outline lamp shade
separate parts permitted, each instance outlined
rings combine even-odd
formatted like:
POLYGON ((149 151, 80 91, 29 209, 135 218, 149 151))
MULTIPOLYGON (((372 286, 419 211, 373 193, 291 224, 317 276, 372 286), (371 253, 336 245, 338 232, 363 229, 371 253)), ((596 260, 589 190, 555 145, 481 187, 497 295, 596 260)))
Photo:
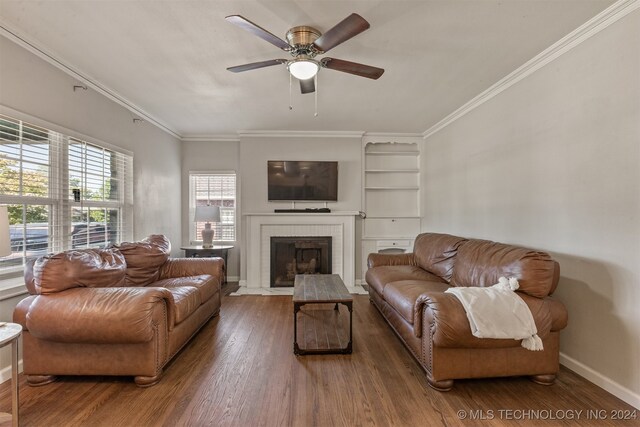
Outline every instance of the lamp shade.
POLYGON ((194 222, 220 222, 220 210, 218 206, 206 205, 208 206, 196 206, 195 213, 194 222))
POLYGON ((319 66, 317 62, 313 60, 302 59, 298 59, 290 62, 288 67, 291 74, 296 78, 300 80, 306 80, 311 78, 315 76, 319 70, 319 66))
POLYGON ((0 257, 4 257, 9 255, 12 253, 10 243, 9 221, 8 214, 8 210, 6 206, 0 206, 0 257))

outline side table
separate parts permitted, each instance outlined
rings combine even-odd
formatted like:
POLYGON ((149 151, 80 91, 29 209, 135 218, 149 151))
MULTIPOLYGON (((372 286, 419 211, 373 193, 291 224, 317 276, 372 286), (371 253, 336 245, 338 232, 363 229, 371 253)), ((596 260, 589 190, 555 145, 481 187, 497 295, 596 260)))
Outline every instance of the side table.
MULTIPOLYGON (((11 343, 12 359, 12 412, 11 416, 12 420, 12 426, 17 427, 19 424, 19 396, 18 373, 18 340, 22 332, 22 326, 15 323, 10 323, 0 322, 0 347, 3 347, 11 343)), ((1 414, 5 416, 9 414, 1 414)))
POLYGON ((205 248, 201 246, 185 246, 180 249, 185 251, 185 255, 187 258, 198 257, 219 257, 223 258, 224 262, 224 279, 223 283, 227 283, 227 269, 228 251, 235 247, 231 245, 216 245, 210 248, 205 248))

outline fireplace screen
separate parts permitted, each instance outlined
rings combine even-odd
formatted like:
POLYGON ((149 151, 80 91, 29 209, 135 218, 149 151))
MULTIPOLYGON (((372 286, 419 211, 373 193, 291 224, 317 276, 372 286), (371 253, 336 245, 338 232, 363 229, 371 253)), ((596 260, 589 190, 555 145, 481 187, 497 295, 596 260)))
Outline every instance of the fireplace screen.
POLYGON ((295 274, 331 274, 331 250, 332 236, 297 237, 271 237, 271 250, 270 254, 271 264, 271 287, 292 287, 294 283, 295 274))

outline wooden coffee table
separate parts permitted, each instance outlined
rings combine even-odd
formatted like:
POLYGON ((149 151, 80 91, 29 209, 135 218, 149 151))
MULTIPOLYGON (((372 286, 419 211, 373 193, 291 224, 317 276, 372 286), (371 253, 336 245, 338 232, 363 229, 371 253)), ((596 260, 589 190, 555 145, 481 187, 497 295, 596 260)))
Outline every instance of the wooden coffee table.
MULTIPOLYGON (((293 300, 294 308, 294 354, 298 355, 313 354, 352 354, 352 323, 353 299, 339 275, 335 274, 313 274, 309 275, 295 275, 293 300), (317 348, 301 348, 298 343, 298 315, 302 307, 311 304, 335 304, 334 309, 314 310, 310 311, 304 310, 302 314, 308 316, 303 333, 315 337, 316 344, 322 342, 326 347, 317 346, 317 348), (349 324, 348 343, 345 335, 344 326, 340 320, 339 304, 345 305, 349 312, 349 324)), ((306 345, 308 340, 304 339, 306 345)))

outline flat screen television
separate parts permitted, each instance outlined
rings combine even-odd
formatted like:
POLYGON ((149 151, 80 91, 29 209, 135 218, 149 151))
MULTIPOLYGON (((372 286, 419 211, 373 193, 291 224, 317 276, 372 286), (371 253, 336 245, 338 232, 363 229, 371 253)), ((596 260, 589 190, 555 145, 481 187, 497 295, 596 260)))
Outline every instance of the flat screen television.
POLYGON ((268 161, 268 201, 337 201, 338 185, 338 161, 268 161))

